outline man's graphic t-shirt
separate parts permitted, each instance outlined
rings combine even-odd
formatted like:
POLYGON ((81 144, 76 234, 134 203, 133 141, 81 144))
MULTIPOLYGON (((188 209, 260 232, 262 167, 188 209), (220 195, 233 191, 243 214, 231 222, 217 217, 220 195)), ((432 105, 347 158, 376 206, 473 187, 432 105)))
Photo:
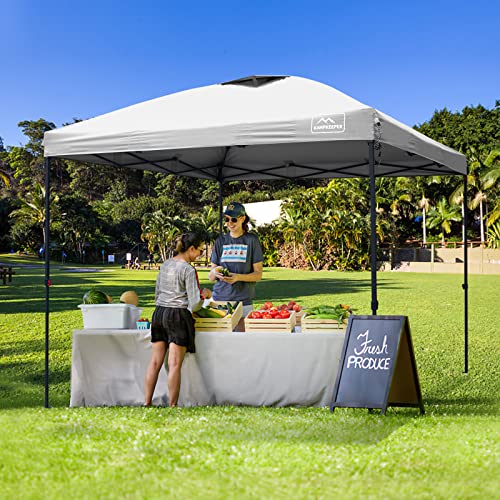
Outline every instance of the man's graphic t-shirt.
MULTIPOLYGON (((261 247, 257 235, 250 233, 246 233, 238 238, 233 238, 227 233, 219 237, 215 243, 211 258, 212 263, 226 267, 231 273, 246 274, 253 272, 253 264, 264 261, 261 247)), ((232 285, 218 280, 214 285, 213 290, 213 299, 219 301, 233 300, 242 301, 244 305, 251 304, 255 293, 255 283, 249 282, 237 282, 232 285)))

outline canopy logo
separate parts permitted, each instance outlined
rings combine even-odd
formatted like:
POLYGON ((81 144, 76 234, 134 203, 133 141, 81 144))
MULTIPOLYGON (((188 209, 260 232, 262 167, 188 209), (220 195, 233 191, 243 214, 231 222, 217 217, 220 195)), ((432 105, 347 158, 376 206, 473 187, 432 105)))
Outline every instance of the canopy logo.
POLYGON ((312 118, 311 123, 311 133, 338 133, 345 132, 345 113, 337 113, 339 114, 325 115, 321 116, 312 118))

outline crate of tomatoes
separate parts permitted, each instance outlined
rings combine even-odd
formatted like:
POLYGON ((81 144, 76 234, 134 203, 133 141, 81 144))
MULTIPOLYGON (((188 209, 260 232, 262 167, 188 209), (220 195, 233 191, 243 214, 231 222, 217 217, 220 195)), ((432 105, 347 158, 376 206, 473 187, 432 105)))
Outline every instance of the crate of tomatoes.
POLYGON ((266 302, 261 309, 252 311, 247 315, 244 321, 245 325, 245 331, 259 331, 282 332, 292 332, 296 324, 296 312, 287 308, 280 308, 273 305, 272 302, 266 302))

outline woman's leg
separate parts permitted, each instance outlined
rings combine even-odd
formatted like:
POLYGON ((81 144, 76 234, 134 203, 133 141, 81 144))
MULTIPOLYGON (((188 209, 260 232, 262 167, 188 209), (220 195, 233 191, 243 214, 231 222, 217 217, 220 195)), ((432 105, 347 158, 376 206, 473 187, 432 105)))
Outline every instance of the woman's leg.
POLYGON ((145 406, 150 406, 151 404, 159 372, 163 365, 167 348, 166 342, 160 341, 152 343, 152 353, 145 379, 145 406))
POLYGON ((173 343, 169 343, 168 366, 168 388, 169 392, 170 406, 177 406, 180 389, 181 379, 181 370, 182 364, 187 348, 173 343))

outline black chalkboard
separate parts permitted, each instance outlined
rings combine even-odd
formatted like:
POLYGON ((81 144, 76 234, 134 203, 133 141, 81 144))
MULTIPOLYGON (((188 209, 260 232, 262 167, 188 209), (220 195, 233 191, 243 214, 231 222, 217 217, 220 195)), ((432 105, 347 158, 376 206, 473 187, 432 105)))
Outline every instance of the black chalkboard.
POLYGON ((408 318, 404 316, 350 316, 330 408, 332 412, 337 407, 345 407, 381 409, 384 414, 388 406, 402 406, 419 407, 422 414, 424 410, 411 338, 408 318))

